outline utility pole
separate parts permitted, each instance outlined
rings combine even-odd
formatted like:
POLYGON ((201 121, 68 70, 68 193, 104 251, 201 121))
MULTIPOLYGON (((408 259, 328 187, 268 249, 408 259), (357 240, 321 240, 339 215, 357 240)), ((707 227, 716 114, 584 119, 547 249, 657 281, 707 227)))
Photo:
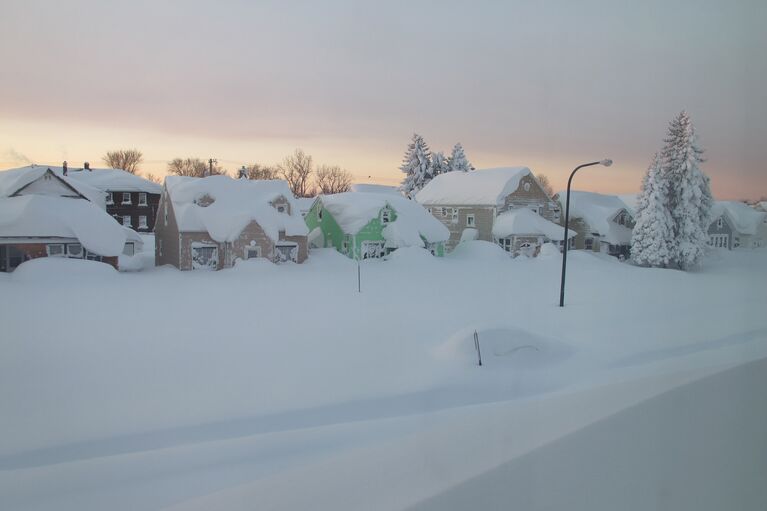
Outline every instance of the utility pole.
POLYGON ((209 167, 208 176, 212 176, 213 174, 213 164, 216 163, 217 163, 217 159, 210 158, 209 161, 209 167))

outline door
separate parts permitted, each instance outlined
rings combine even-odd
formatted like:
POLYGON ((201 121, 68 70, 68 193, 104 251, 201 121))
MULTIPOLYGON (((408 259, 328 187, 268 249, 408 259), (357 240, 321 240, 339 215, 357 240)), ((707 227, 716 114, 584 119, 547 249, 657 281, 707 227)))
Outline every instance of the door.
POLYGON ((216 245, 194 244, 192 246, 192 269, 199 270, 216 270, 218 267, 218 248, 216 245))

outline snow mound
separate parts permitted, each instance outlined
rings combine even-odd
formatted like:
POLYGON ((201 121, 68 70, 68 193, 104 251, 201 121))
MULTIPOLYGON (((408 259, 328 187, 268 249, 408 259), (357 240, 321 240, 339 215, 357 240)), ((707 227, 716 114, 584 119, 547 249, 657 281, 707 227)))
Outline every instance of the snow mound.
POLYGON ((97 261, 58 257, 43 257, 27 261, 18 266, 11 275, 13 280, 26 282, 37 281, 51 281, 65 278, 69 280, 87 278, 99 279, 117 275, 117 271, 111 265, 97 261))
POLYGON ((483 366, 511 368, 519 370, 534 370, 564 361, 572 355, 574 349, 560 341, 540 336, 512 326, 494 325, 481 328, 469 328, 461 330, 451 337, 437 349, 438 356, 447 359, 455 359, 464 363, 477 364, 477 356, 474 337, 475 330, 478 336, 483 366))
POLYGON ((424 261, 429 262, 436 260, 429 251, 423 248, 410 246, 412 247, 403 247, 394 251, 385 257, 386 260, 402 262, 407 264, 414 263, 419 263, 424 261))
POLYGON ((538 257, 546 259, 556 257, 560 255, 560 251, 558 247, 552 243, 544 243, 541 247, 538 257))
MULTIPOLYGON (((553 240, 562 240, 564 235, 564 228, 548 220, 527 208, 516 208, 498 215, 493 225, 492 231, 493 237, 500 238, 516 235, 542 235, 553 240)), ((568 229, 568 238, 574 237, 577 233, 571 229, 568 229)))
POLYGON ((446 256, 449 258, 463 260, 468 259, 475 260, 498 261, 504 261, 509 260, 509 254, 496 244, 486 241, 478 240, 459 243, 451 253, 446 256))

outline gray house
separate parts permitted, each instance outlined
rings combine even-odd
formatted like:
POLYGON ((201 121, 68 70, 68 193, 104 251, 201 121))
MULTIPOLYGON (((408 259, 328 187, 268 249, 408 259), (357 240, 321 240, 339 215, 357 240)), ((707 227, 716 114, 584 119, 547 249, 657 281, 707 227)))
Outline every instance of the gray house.
MULTIPOLYGON (((591 192, 571 191, 570 200, 570 225, 578 233, 575 239, 574 248, 606 253, 616 257, 629 258, 632 233, 635 222, 634 218, 625 201, 618 196, 601 194, 591 192)), ((566 199, 566 192, 561 192, 555 195, 564 210, 566 199)))
POLYGON ((307 257, 307 228, 286 182, 279 180, 235 180, 225 176, 212 176, 204 178, 168 176, 160 200, 155 230, 155 257, 157 265, 171 264, 182 270, 200 269, 213 270, 231 267, 237 260, 262 257, 274 262, 303 262, 307 257))
POLYGON ((445 247, 450 251, 461 241, 476 239, 497 243, 507 251, 517 253, 523 249, 534 252, 537 246, 547 241, 561 241, 561 234, 554 239, 546 234, 558 232, 562 228, 555 224, 560 220, 560 206, 548 196, 527 167, 505 167, 464 172, 450 172, 436 176, 414 198, 449 229, 451 235, 445 247), (494 228, 502 214, 524 208, 541 217, 541 222, 535 222, 534 232, 518 232, 518 227, 524 231, 531 230, 532 224, 528 219, 504 217, 503 229, 494 228), (552 224, 545 227, 541 224, 552 224))
POLYGON ((729 249, 744 248, 757 248, 767 245, 767 212, 761 212, 743 203, 735 201, 716 201, 712 209, 711 215, 712 221, 708 230, 709 238, 708 242, 710 246, 729 249))

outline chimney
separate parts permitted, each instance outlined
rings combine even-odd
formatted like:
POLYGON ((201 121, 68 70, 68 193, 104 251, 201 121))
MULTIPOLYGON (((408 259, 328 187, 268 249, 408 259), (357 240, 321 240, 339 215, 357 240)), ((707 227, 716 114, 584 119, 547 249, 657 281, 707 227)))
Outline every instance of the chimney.
POLYGON ((84 170, 92 171, 91 170, 89 162, 84 162, 84 170))
POLYGON ((63 173, 64 176, 66 176, 68 172, 68 170, 67 161, 64 161, 62 165, 63 173))

